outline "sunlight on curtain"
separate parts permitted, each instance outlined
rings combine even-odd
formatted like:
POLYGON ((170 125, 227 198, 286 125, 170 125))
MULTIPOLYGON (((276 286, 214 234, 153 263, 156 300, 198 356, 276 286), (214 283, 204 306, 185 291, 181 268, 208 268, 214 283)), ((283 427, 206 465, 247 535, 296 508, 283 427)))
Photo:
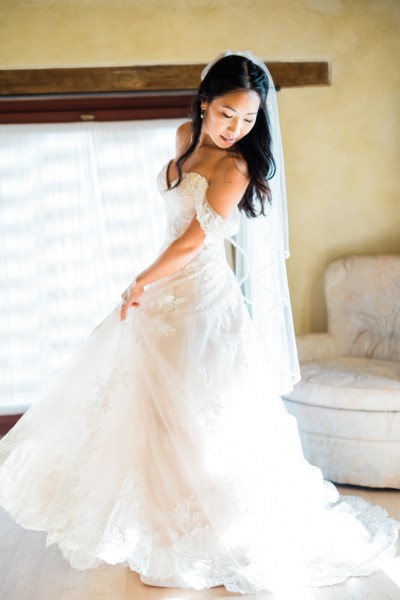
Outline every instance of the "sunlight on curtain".
POLYGON ((156 177, 163 164, 174 155, 175 129, 182 120, 154 120, 129 122, 26 125, 0 125, 0 415, 23 411, 40 396, 51 376, 90 332, 120 301, 120 294, 138 272, 154 259, 163 239, 164 219, 162 199, 157 189, 156 177))

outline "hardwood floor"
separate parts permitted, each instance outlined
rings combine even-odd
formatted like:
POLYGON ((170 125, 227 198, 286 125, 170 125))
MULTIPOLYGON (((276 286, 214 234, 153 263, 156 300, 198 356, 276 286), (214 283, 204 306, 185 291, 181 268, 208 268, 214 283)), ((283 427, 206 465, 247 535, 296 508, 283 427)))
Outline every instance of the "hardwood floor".
MULTIPOLYGON (((141 583, 137 575, 125 567, 104 565, 90 571, 78 571, 69 567, 56 546, 45 547, 46 534, 25 530, 16 525, 6 512, 0 511, 0 600, 197 600, 242 598, 241 596, 229 593, 222 587, 204 591, 166 589, 146 586, 141 583)), ((367 578, 355 578, 336 586, 293 591, 289 593, 273 593, 264 592, 254 595, 243 596, 247 600, 400 600, 400 546, 396 557, 388 562, 384 569, 367 578)), ((400 519, 400 491, 386 490, 372 490, 340 486, 341 493, 345 495, 359 495, 371 502, 385 507, 394 518, 400 519)))

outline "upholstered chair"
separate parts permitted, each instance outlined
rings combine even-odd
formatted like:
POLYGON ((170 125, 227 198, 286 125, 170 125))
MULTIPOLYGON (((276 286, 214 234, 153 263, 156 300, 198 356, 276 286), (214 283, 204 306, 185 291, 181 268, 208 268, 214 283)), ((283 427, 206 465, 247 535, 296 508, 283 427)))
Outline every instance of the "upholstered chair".
POLYGON ((321 469, 325 478, 334 482, 372 487, 400 488, 400 255, 382 256, 351 256, 335 260, 326 268, 324 280, 328 317, 328 332, 299 336, 297 340, 301 369, 302 379, 284 399, 288 411, 297 418, 305 457, 321 469))

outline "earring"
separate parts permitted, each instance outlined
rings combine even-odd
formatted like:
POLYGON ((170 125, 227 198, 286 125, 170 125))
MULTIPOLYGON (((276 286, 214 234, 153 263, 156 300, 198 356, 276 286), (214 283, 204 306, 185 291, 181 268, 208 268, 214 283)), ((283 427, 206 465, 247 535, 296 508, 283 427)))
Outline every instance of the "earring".
POLYGON ((204 117, 204 113, 205 113, 204 109, 201 109, 200 112, 200 118, 203 119, 204 117))

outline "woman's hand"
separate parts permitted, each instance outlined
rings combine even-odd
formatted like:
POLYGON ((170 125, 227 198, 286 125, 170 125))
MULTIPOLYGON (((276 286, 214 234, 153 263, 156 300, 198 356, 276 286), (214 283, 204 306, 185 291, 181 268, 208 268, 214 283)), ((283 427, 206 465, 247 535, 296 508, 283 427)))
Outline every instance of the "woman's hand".
POLYGON ((123 301, 121 305, 120 318, 121 321, 125 320, 126 318, 129 307, 137 307, 141 304, 139 301, 144 290, 143 286, 141 286, 135 281, 123 292, 122 297, 123 301))

